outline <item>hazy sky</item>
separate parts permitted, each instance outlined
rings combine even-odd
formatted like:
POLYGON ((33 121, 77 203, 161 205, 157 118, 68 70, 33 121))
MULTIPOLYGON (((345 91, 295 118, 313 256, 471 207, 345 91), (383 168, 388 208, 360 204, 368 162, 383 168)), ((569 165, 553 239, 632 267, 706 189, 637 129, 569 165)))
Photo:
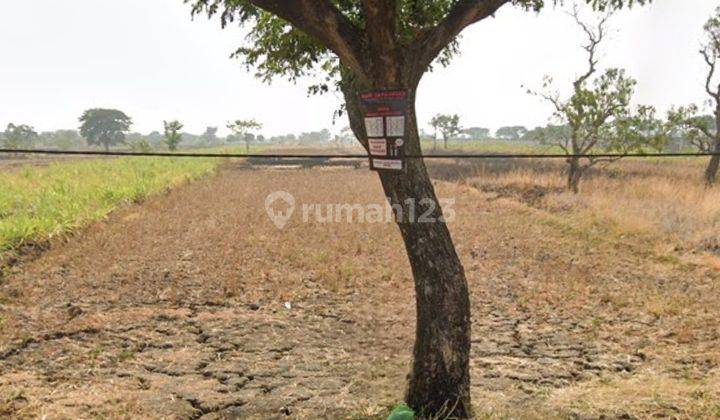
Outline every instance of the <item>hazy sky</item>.
MULTIPOLYGON (((327 127, 337 132, 347 123, 343 120, 332 128, 332 113, 341 100, 336 96, 306 97, 307 81, 294 85, 279 79, 269 86, 260 82, 229 56, 243 36, 237 27, 220 30, 218 20, 190 19, 189 7, 180 0, 0 0, 0 128, 10 122, 31 124, 39 131, 75 127, 81 111, 93 107, 115 107, 133 116, 135 132, 161 131, 163 119, 180 119, 190 132, 202 132, 207 125, 224 126, 227 120, 254 117, 265 124, 265 135, 314 130, 327 127)), ((498 14, 467 29, 461 43, 462 54, 450 67, 426 76, 421 85, 417 104, 422 127, 434 113, 460 113, 464 126, 496 127, 507 124, 545 125, 552 109, 527 93, 522 86, 539 87, 544 73, 553 75, 560 87, 567 86, 573 76, 582 70, 586 60, 579 46, 584 40, 578 28, 562 10, 550 8, 537 16, 506 5, 498 14)), ((719 3, 711 0, 655 0, 653 5, 622 12, 612 20, 613 36, 602 48, 602 66, 623 66, 639 81, 637 102, 655 105, 663 112, 671 105, 705 101, 703 86, 706 69, 698 52, 704 22, 719 3)))

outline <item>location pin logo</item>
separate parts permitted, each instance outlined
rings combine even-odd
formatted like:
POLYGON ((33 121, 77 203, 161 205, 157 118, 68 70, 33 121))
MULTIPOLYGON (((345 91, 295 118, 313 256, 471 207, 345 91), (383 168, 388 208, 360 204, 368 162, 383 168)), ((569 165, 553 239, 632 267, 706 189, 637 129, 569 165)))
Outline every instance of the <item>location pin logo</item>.
POLYGON ((283 229, 292 216, 295 210, 295 199, 293 195, 285 191, 276 191, 267 196, 265 203, 267 214, 278 229, 283 229), (279 201, 284 202, 287 208, 283 211, 279 211, 275 209, 276 205, 279 201))

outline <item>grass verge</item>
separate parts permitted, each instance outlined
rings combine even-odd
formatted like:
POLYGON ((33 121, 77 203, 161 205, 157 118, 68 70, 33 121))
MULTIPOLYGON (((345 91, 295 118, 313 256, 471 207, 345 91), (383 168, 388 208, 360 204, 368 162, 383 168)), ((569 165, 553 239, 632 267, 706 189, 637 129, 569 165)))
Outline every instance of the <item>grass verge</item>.
POLYGON ((149 158, 123 158, 55 163, 43 168, 27 166, 18 171, 0 173, 0 266, 4 258, 23 246, 41 243, 59 235, 68 233, 106 215, 120 204, 131 202, 141 202, 148 196, 184 182, 197 179, 215 171, 219 163, 217 159, 149 158))

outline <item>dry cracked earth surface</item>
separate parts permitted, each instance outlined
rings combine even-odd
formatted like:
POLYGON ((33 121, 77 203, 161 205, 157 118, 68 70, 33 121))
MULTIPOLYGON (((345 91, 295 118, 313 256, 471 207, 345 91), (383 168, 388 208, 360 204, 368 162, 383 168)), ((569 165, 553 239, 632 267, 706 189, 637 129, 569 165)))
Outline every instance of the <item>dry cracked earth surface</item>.
MULTIPOLYGON (((255 170, 229 164, 220 174, 125 208, 71 237, 54 241, 49 250, 12 268, 0 284, 0 417, 27 418, 383 418, 390 406, 402 400, 414 335, 414 293, 408 265, 396 226, 388 223, 321 223, 311 210, 306 224, 300 207, 283 230, 276 229, 265 212, 265 196, 280 189, 291 193, 300 204, 384 203, 375 174, 354 169, 255 170)), ((683 418, 720 416, 718 329, 719 265, 679 252, 674 254, 649 237, 614 237, 597 226, 569 226, 562 214, 535 208, 525 202, 457 183, 436 181, 439 196, 455 199, 456 218, 450 225, 470 283, 473 315, 472 394, 478 417, 557 418, 683 418)))

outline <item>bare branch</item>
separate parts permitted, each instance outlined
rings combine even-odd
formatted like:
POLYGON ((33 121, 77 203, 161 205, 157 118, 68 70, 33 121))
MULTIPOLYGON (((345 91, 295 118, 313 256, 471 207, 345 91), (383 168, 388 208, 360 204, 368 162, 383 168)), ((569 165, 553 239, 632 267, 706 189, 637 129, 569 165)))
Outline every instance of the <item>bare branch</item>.
POLYGON ((571 154, 570 151, 567 146, 568 142, 568 139, 564 139, 564 143, 556 143, 554 144, 561 148, 566 155, 570 155, 571 154))
POLYGON ((587 166, 586 165, 587 168, 595 166, 597 164, 603 164, 608 165, 620 160, 624 157, 620 156, 616 156, 618 157, 601 157, 603 158, 590 157, 588 158, 589 162, 587 166))
POLYGON ((605 38, 607 30, 606 26, 612 14, 611 12, 606 13, 595 28, 591 28, 587 23, 582 21, 579 15, 579 9, 577 3, 570 14, 586 35, 588 39, 588 44, 582 47, 588 54, 588 70, 574 82, 576 90, 586 82, 597 70, 597 66, 598 62, 596 56, 597 47, 605 38))
POLYGON ((720 103, 720 88, 714 92, 711 86, 713 78, 716 70, 716 58, 708 51, 710 47, 699 50, 709 68, 709 71, 707 76, 705 85, 707 93, 714 99, 715 99, 716 103, 720 103))
POLYGON ((252 4, 287 21, 310 36, 316 39, 336 54, 344 65, 353 70, 359 78, 367 80, 368 76, 365 71, 366 66, 362 65, 363 59, 362 36, 360 30, 328 0, 249 0, 252 4))
POLYGON ((585 136, 579 145, 580 150, 580 154, 587 154, 592 151, 593 148, 598 144, 600 139, 598 133, 594 132, 589 135, 585 136))
POLYGON ((445 19, 436 26, 421 32, 411 49, 416 56, 414 60, 414 71, 415 75, 421 75, 445 48, 468 26, 493 15, 502 6, 512 1, 510 0, 460 0, 451 10, 445 19))
POLYGON ((555 92, 554 94, 538 94, 538 96, 546 100, 552 104, 555 108, 558 113, 562 113, 563 111, 563 106, 561 102, 559 93, 555 92))

